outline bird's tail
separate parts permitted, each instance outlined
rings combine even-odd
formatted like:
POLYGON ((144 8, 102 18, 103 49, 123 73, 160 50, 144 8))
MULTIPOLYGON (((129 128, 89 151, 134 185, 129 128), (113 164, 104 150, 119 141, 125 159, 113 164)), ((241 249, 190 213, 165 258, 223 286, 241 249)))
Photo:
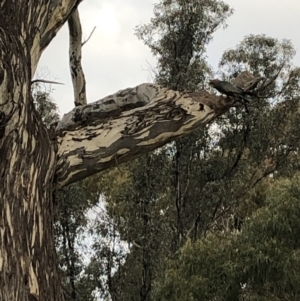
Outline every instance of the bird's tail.
POLYGON ((241 93, 237 93, 236 92, 235 97, 237 100, 242 100, 246 103, 247 103, 251 102, 249 100, 249 96, 247 99, 247 95, 239 94, 241 93))

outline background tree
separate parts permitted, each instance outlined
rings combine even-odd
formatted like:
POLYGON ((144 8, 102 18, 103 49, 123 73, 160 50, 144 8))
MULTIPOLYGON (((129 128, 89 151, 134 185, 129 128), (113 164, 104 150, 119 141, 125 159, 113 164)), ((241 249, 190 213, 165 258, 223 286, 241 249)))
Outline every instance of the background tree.
MULTIPOLYGON (((197 179, 190 178, 190 169, 199 167, 195 162, 209 143, 210 137, 205 131, 200 131, 179 144, 171 144, 134 162, 127 165, 108 176, 108 184, 114 179, 128 174, 129 180, 119 183, 116 194, 108 185, 101 185, 107 204, 108 212, 114 221, 122 239, 131 246, 124 265, 120 267, 113 277, 114 283, 111 294, 113 300, 150 300, 153 281, 162 270, 164 262, 164 256, 169 256, 177 251, 183 237, 183 231, 187 232, 191 224, 183 224, 183 212, 186 207, 183 203, 189 199, 190 194, 197 199, 198 190, 194 191, 188 188, 199 185, 197 179)), ((148 25, 143 25, 137 28, 137 34, 158 58, 156 82, 177 90, 187 89, 193 91, 211 72, 205 58, 205 46, 212 37, 213 32, 219 27, 225 24, 226 17, 232 13, 229 7, 221 1, 160 1, 154 8, 155 16, 148 25), (187 34, 190 40, 187 44, 187 34)), ((187 209, 186 215, 191 214, 194 210, 191 203, 187 209)), ((102 278, 98 273, 97 278, 102 278)))
MULTIPOLYGON (((54 229, 56 248, 58 254, 59 266, 62 273, 62 278, 65 295, 65 300, 93 300, 93 294, 94 286, 89 285, 89 280, 82 276, 88 261, 88 254, 85 236, 87 231, 89 219, 87 213, 99 200, 99 196, 89 193, 82 182, 78 182, 59 191, 56 199, 57 203, 54 218, 54 229)), ((45 125, 50 128, 52 123, 59 120, 59 114, 57 105, 51 96, 51 88, 47 88, 44 83, 34 84, 32 93, 35 107, 37 111, 40 115, 45 125)))
POLYGON ((229 208, 227 213, 216 220, 213 228, 202 238, 193 243, 189 240, 162 275, 162 281, 157 281, 155 300, 276 300, 297 299, 297 290, 292 289, 298 279, 284 273, 288 279, 281 278, 281 273, 287 265, 291 274, 298 274, 297 267, 291 270, 290 261, 294 259, 297 251, 296 241, 291 238, 291 253, 282 250, 280 246, 288 249, 285 232, 293 221, 289 216, 294 214, 295 224, 291 227, 296 230, 299 213, 294 206, 296 200, 286 195, 287 191, 291 192, 296 185, 296 181, 286 187, 287 179, 280 179, 278 183, 266 178, 269 173, 274 179, 284 174, 291 176, 295 174, 298 168, 295 164, 299 146, 296 132, 298 132, 299 81, 298 68, 292 67, 291 62, 294 52, 292 45, 288 41, 279 42, 278 40, 263 36, 249 36, 236 49, 225 52, 220 65, 232 74, 225 73, 224 77, 234 78, 235 72, 250 71, 257 75, 275 79, 266 83, 267 89, 261 91, 262 96, 251 103, 250 114, 246 114, 241 107, 233 109, 235 113, 231 112, 217 121, 221 134, 221 138, 210 156, 221 166, 221 162, 216 160, 224 158, 230 166, 229 173, 222 178, 224 185, 218 181, 210 195, 217 195, 222 191, 224 202, 229 208), (284 116, 289 116, 288 122, 282 122, 284 116), (288 198, 291 204, 284 202, 288 198), (279 212, 284 211, 283 218, 279 212), (283 282, 278 284, 279 277, 283 282), (281 237, 279 228, 283 230, 281 237), (257 186, 263 180, 262 184, 257 186))
MULTIPOLYGON (((171 257, 177 258, 177 253, 186 240, 197 241, 204 238, 211 233, 241 231, 244 222, 261 204, 260 190, 256 186, 266 179, 265 186, 269 175, 276 177, 283 174, 293 174, 296 168, 299 133, 298 125, 299 85, 298 69, 292 66, 294 51, 292 44, 287 41, 281 41, 262 35, 250 35, 234 49, 225 51, 220 63, 223 78, 233 80, 240 72, 249 72, 264 79, 257 98, 252 100, 249 106, 249 115, 242 106, 234 107, 215 122, 214 130, 206 131, 199 130, 186 137, 164 147, 157 151, 124 166, 107 175, 109 183, 114 179, 126 174, 129 180, 122 182, 114 192, 105 184, 103 192, 107 201, 108 213, 116 222, 116 226, 123 240, 131 246, 124 265, 113 275, 114 283, 111 293, 113 300, 151 300, 154 283, 159 283, 159 275, 165 275, 165 260, 171 257), (150 212, 151 225, 147 216, 143 225, 144 209, 154 208, 150 212), (141 240, 143 226, 147 229, 147 241, 141 240), (142 293, 147 284, 150 290, 146 295, 142 293), (144 249, 148 255, 147 260, 143 259, 144 249)), ((179 49, 186 34, 186 24, 200 31, 195 34, 201 37, 201 30, 205 31, 205 24, 198 22, 206 17, 195 18, 195 24, 182 21, 192 15, 192 2, 195 7, 202 1, 181 2, 165 1, 154 7, 155 15, 150 24, 139 27, 138 34, 158 57, 157 76, 155 81, 167 85, 170 79, 170 86, 185 89, 184 82, 192 89, 193 80, 202 72, 202 80, 207 76, 206 69, 201 68, 197 69, 192 57, 187 65, 179 70, 181 75, 175 78, 166 70, 175 70, 176 61, 180 61, 180 66, 184 66, 181 56, 177 59, 174 49, 179 49), (165 25, 173 22, 172 12, 179 21, 174 27, 165 25), (193 77, 191 65, 196 69, 197 76, 193 77), (159 39, 154 41, 153 36, 159 39)), ((191 53, 195 54, 203 67, 206 59, 195 52, 185 44, 187 56, 191 53)), ((202 14, 211 14, 219 3, 210 2, 211 6, 206 6, 202 14)), ((188 300, 187 295, 178 295, 178 300, 188 300)), ((199 52, 206 53, 202 43, 199 52)), ((217 240, 211 248, 221 243, 217 240)), ((172 288, 176 294, 177 283, 172 288)), ((190 278, 195 271, 190 269, 190 278)), ((171 295, 165 300, 173 300, 171 295)), ((228 243, 225 235, 224 244, 228 243)), ((208 248, 208 252, 216 253, 208 248)), ((204 254, 201 260, 206 260, 204 254)), ((194 89, 197 85, 195 80, 194 89)))
MULTIPOLYGON (((292 179, 282 178, 275 181, 271 180, 265 185, 260 187, 260 207, 252 213, 245 222, 241 232, 226 232, 209 234, 206 238, 193 243, 188 241, 175 260, 169 261, 169 265, 163 278, 156 288, 156 300, 296 300, 299 296, 299 289, 297 284, 299 280, 299 243, 297 233, 299 229, 299 174, 292 179)), ((250 200, 257 204, 257 196, 250 200)))

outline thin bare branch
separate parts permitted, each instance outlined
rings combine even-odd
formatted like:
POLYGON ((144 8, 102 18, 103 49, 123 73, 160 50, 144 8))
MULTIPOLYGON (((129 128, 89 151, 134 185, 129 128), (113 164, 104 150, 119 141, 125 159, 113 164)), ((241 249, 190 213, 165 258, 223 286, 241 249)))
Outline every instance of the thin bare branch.
POLYGON ((64 85, 64 83, 62 83, 54 81, 39 79, 34 79, 36 80, 32 80, 31 83, 31 84, 40 83, 44 83, 55 84, 64 85))
POLYGON ((82 31, 80 19, 78 9, 76 9, 69 18, 68 21, 69 33, 70 39, 69 52, 70 68, 73 85, 74 95, 75 101, 75 106, 81 106, 87 104, 86 95, 86 83, 84 73, 82 67, 81 61, 82 53, 82 31))
POLYGON ((285 66, 285 62, 283 62, 278 71, 269 81, 264 82, 264 83, 260 88, 255 91, 257 94, 258 95, 262 92, 266 90, 270 85, 276 81, 281 72, 285 66))
POLYGON ((83 42, 82 42, 81 46, 84 46, 89 40, 93 34, 96 28, 96 26, 95 26, 87 39, 83 42))

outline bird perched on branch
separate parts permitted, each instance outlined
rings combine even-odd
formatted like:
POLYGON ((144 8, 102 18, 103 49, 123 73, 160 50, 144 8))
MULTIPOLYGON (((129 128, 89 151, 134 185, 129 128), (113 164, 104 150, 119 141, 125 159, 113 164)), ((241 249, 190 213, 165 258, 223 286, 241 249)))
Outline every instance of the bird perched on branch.
POLYGON ((248 95, 255 95, 251 92, 246 92, 241 88, 230 83, 231 82, 221 81, 217 79, 212 79, 214 80, 210 80, 209 84, 218 91, 222 94, 223 94, 230 97, 230 96, 235 97, 242 99, 247 103, 250 101, 245 97, 248 95))

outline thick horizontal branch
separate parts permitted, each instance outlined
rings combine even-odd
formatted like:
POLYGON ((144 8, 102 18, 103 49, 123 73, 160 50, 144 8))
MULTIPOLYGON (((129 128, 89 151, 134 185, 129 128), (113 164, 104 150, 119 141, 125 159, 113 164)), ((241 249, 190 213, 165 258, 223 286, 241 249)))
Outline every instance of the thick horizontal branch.
POLYGON ((175 139, 186 135, 192 131, 210 122, 215 118, 228 110, 233 103, 225 98, 212 95, 205 91, 189 93, 182 93, 152 84, 143 84, 133 88, 125 89, 92 104, 74 108, 70 113, 66 114, 58 125, 56 130, 58 135, 58 161, 56 174, 59 186, 62 187, 120 163, 128 161, 142 154, 158 148, 175 139))

